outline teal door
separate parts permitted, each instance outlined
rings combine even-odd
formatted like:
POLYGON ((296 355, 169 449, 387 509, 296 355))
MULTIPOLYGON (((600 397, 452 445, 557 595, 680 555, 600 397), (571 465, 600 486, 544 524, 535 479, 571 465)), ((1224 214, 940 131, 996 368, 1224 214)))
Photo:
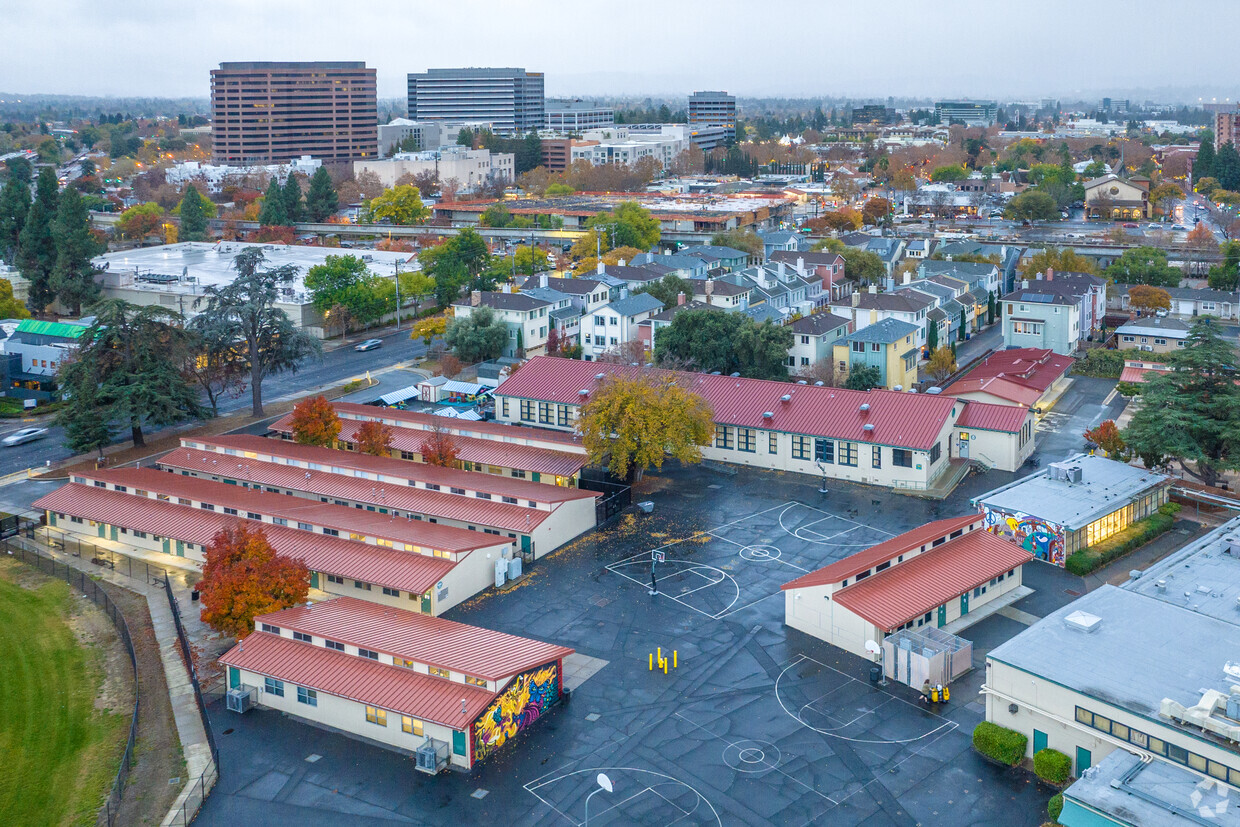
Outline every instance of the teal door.
POLYGON ((57 525, 56 521, 57 517, 55 512, 47 511, 48 517, 49 525, 53 527, 57 525))
POLYGON ((166 538, 162 538, 162 549, 163 553, 167 554, 171 553, 171 544, 170 539, 165 537, 166 538))
POLYGON ((182 540, 178 539, 175 544, 176 548, 176 556, 185 557, 184 545, 182 540))
POLYGON ((422 595, 420 609, 423 614, 431 614, 432 610, 431 599, 431 593, 429 590, 424 594, 422 595))
POLYGON ((540 482, 540 472, 532 472, 532 481, 536 482, 540 482))
POLYGON ((521 535, 521 551, 523 556, 529 555, 531 548, 531 538, 527 535, 521 535))
POLYGON ((1033 733, 1033 752, 1035 755, 1040 751, 1047 748, 1048 742, 1048 738, 1047 734, 1034 728, 1033 733))
POLYGON ((107 527, 105 523, 98 523, 97 528, 98 538, 106 538, 106 529, 107 527))
POLYGON ((466 732, 453 730, 453 753, 460 756, 467 756, 466 732))
POLYGON ((315 589, 319 588, 319 576, 317 572, 310 572, 310 586, 315 589))
POLYGON ((945 626, 947 622, 947 611, 945 603, 938 608, 937 625, 940 629, 945 626))
POLYGON ((1085 770, 1089 769, 1092 765, 1092 756, 1091 751, 1077 746, 1076 751, 1076 775, 1079 779, 1085 770))
POLYGON ((117 526, 110 526, 110 539, 114 541, 118 540, 118 530, 117 526))
POLYGON ((239 672, 237 668, 231 666, 228 668, 229 674, 229 688, 236 688, 240 687, 241 683, 239 672))
POLYGON ((969 611, 969 593, 966 592, 960 596, 960 610, 961 616, 967 615, 969 611))

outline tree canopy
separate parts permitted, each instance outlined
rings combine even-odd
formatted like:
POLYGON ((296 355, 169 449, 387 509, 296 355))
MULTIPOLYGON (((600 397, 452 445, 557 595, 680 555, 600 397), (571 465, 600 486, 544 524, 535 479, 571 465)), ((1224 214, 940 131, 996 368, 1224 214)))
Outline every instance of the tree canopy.
POLYGON ((783 379, 787 377, 787 352, 795 339, 788 328, 768 322, 758 323, 745 314, 704 308, 679 312, 668 326, 658 332, 655 343, 655 362, 689 365, 695 370, 706 372, 736 373, 751 378, 783 379))
POLYGON ((1118 283, 1128 284, 1151 285, 1162 287, 1178 287, 1183 276, 1182 270, 1169 264, 1166 252, 1160 248, 1149 246, 1142 246, 1137 248, 1126 250, 1102 274, 1118 283))
POLYGON ((1028 263, 1021 270, 1022 275, 1027 278, 1031 278, 1038 273, 1043 273, 1049 268, 1059 272, 1075 272, 1091 274, 1097 274, 1097 265, 1094 259, 1077 254, 1072 248, 1063 248, 1047 247, 1031 256, 1028 263))
POLYGON ((873 365, 856 365, 850 369, 843 386, 848 389, 863 391, 882 386, 881 373, 878 367, 873 365))
MULTIPOLYGON (((661 236, 660 221, 652 215, 649 210, 634 201, 626 201, 617 205, 613 211, 600 213, 587 220, 585 227, 597 231, 604 251, 623 246, 636 248, 645 251, 657 245, 661 236)), ((592 238, 580 254, 588 254, 595 251, 595 244, 592 238)), ((577 243, 582 244, 584 238, 577 243)))
POLYGON ((202 241, 206 239, 207 225, 207 211, 202 197, 195 186, 191 183, 186 189, 179 206, 180 228, 179 240, 184 241, 202 241))
POLYGON ((261 208, 257 220, 261 226, 284 226, 292 223, 289 217, 283 191, 277 179, 273 177, 263 198, 261 208))
POLYGON ((656 298, 667 308, 676 307, 679 302, 679 295, 683 293, 687 301, 693 297, 693 287, 688 281, 673 273, 665 276, 661 279, 652 280, 643 284, 636 292, 644 292, 656 298))
POLYGON ((725 247, 746 252, 752 257, 759 259, 764 259, 765 246, 762 239, 754 230, 744 229, 734 229, 714 234, 708 242, 712 245, 725 247))
POLYGON ((486 289, 479 281, 492 259, 485 239, 471 228, 465 228, 439 245, 425 249, 418 256, 423 272, 434 279, 436 302, 440 308, 448 308, 460 294, 461 288, 467 286, 471 289, 486 289))
POLYGON ((277 553, 272 547, 262 526, 248 521, 238 521, 235 527, 221 530, 206 548, 202 578, 197 585, 203 606, 201 620, 216 630, 235 637, 242 637, 253 630, 255 616, 288 608, 304 601, 309 591, 309 571, 305 563, 277 553))
POLYGON ((945 182, 954 182, 967 179, 969 175, 969 171, 962 164, 951 164, 937 167, 932 170, 931 175, 931 180, 936 183, 945 182))
POLYGON ((323 395, 304 398, 297 403, 292 410, 290 426, 294 441, 300 444, 324 447, 334 447, 342 428, 342 423, 333 406, 323 395))
POLYGON ((1017 219, 1032 220, 1046 220, 1059 217, 1059 208, 1057 202, 1050 194, 1037 190, 1030 190, 1013 197, 1004 211, 1006 217, 1017 219))
POLYGON ((670 456, 683 463, 695 463, 701 460, 701 446, 708 444, 714 432, 713 413, 709 404, 700 396, 681 386, 674 378, 645 375, 625 376, 616 374, 605 378, 581 409, 577 427, 591 463, 602 465, 605 460, 610 473, 624 479, 634 479, 648 467, 661 468, 666 457, 670 456))
POLYGON ((95 301, 101 291, 94 279, 96 269, 91 260, 107 248, 92 233, 88 211, 78 191, 70 186, 60 193, 58 207, 52 230, 56 256, 50 276, 50 285, 63 305, 70 309, 73 315, 80 316, 83 305, 95 301))
POLYGON ((1128 290, 1129 307, 1148 313, 1160 310, 1170 310, 1171 300, 1169 293, 1164 289, 1146 284, 1139 284, 1132 287, 1128 290))
POLYGON ((305 201, 305 210, 310 220, 316 222, 322 222, 335 213, 338 207, 338 196, 332 182, 329 174, 324 166, 320 166, 311 177, 305 201))
POLYGON ((431 211, 423 203, 420 192, 416 186, 406 184, 396 186, 371 199, 365 206, 362 223, 380 223, 384 222, 402 226, 422 224, 430 217, 431 211))
POLYGON ((395 308, 395 287, 392 280, 371 273, 366 263, 359 257, 352 255, 327 255, 322 264, 309 267, 305 277, 305 285, 310 290, 314 307, 324 313, 338 304, 348 309, 351 319, 360 324, 371 324, 395 308))
POLYGON ((31 310, 40 314, 55 298, 55 289, 52 284, 52 272, 58 258, 54 232, 54 225, 59 209, 57 179, 53 168, 45 167, 40 171, 36 184, 36 195, 27 213, 19 238, 17 264, 21 273, 30 283, 28 291, 28 303, 31 310))
POLYGON ((469 364, 485 361, 500 356, 509 340, 508 325, 494 313, 493 309, 487 306, 474 307, 469 315, 452 319, 448 322, 444 335, 444 341, 462 362, 469 364))

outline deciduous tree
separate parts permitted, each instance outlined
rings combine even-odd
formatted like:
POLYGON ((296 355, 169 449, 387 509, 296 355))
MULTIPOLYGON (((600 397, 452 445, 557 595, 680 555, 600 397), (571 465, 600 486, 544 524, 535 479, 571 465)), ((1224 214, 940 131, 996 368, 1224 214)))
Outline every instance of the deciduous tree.
POLYGON ((357 450, 362 453, 380 457, 390 456, 393 433, 392 427, 384 423, 373 420, 367 420, 358 428, 356 436, 357 450))
POLYGON ((423 204, 419 190, 413 185, 395 186, 367 202, 364 210, 363 223, 376 223, 386 221, 396 225, 409 225, 422 224, 430 217, 431 211, 423 204))
POLYGON ((444 314, 417 320, 413 325, 410 336, 411 339, 421 339, 425 345, 429 346, 435 336, 444 334, 448 320, 444 314))
POLYGON ((443 341, 455 352, 457 357, 467 364, 471 364, 495 358, 501 355, 509 339, 509 331, 506 323, 495 315, 494 311, 489 306, 480 306, 474 308, 468 316, 454 318, 447 323, 443 341))
POLYGON ((206 548, 203 577, 197 585, 203 606, 201 620, 217 631, 240 638, 253 630, 255 616, 288 608, 304 601, 309 591, 309 571, 305 563, 277 553, 272 547, 262 526, 247 520, 239 520, 236 527, 220 530, 206 548))
POLYGON ((1156 247, 1143 246, 1124 251, 1114 263, 1104 271, 1103 275, 1117 283, 1160 286, 1161 287, 1178 287, 1183 275, 1183 270, 1168 263, 1166 252, 1156 247))
POLYGON ((442 426, 435 424, 430 429, 419 450, 425 463, 442 467, 454 467, 459 451, 451 434, 442 426))
POLYGON ((1097 274, 1097 265, 1093 259, 1078 254, 1071 248, 1062 248, 1048 247, 1030 256, 1028 263, 1021 269, 1022 277, 1032 279, 1039 273, 1044 273, 1048 268, 1058 272, 1078 272, 1092 274, 1097 274))
POLYGON ((745 229, 735 229, 714 234, 709 241, 711 245, 720 246, 743 251, 749 254, 752 258, 760 260, 764 258, 764 243, 761 237, 754 231, 745 229))
POLYGON ((291 418, 291 429, 294 441, 301 444, 333 448, 342 428, 342 423, 330 402, 322 395, 304 398, 293 407, 291 418))
POLYGON ((950 348, 946 347, 939 347, 932 351, 926 369, 927 374, 937 382, 941 381, 952 375, 957 370, 956 359, 950 348))
POLYGON ((746 315, 704 308, 684 311, 676 315, 671 324, 659 331, 655 343, 655 358, 657 363, 692 366, 694 370, 706 372, 719 371, 724 374, 739 373, 743 376, 755 378, 781 379, 787 376, 787 350, 793 345, 793 333, 787 328, 766 322, 759 324, 746 315))
POLYGON ((390 280, 372 274, 364 261, 359 257, 353 255, 325 256, 324 263, 308 268, 305 278, 306 287, 310 290, 313 304, 322 313, 337 305, 346 307, 354 321, 366 325, 374 322, 393 309, 394 285, 390 280))
POLYGON ((12 283, 7 279, 0 279, 0 319, 20 319, 29 318, 30 314, 26 305, 16 299, 13 292, 12 283))
POLYGON ((1169 293, 1160 287, 1153 286, 1146 284, 1138 284, 1128 289, 1129 307, 1146 313, 1150 313, 1160 310, 1169 310, 1171 306, 1171 301, 1169 293))
POLYGON ((862 391, 880 387, 882 383, 880 370, 877 366, 869 365, 858 365, 851 368, 843 386, 848 389, 862 391))
POLYGON ((714 432, 713 411, 705 399, 681 386, 673 377, 647 374, 629 375, 615 374, 604 379, 581 408, 577 427, 591 463, 602 465, 605 461, 609 471, 615 476, 633 481, 648 467, 661 468, 666 457, 670 456, 683 463, 695 463, 701 460, 701 446, 708 444, 714 432))
POLYGON ((1006 217, 1021 220, 1046 220, 1059 217, 1059 207, 1052 195, 1038 190, 1029 190, 1011 199, 1004 211, 1006 217))
POLYGON ((1113 420, 1107 419, 1096 427, 1083 433, 1084 438, 1096 445, 1109 456, 1116 458, 1124 458, 1126 450, 1126 445, 1119 429, 1113 420))

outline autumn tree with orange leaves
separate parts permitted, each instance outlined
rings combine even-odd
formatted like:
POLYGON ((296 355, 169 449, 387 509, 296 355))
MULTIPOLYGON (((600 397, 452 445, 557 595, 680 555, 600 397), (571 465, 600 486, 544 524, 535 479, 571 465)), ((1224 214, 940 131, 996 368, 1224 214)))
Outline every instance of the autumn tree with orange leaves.
POLYGON ((247 521, 239 521, 235 528, 224 529, 216 534, 207 548, 202 580, 198 584, 202 605, 201 620, 214 629, 234 637, 241 637, 254 630, 254 616, 291 607, 305 600, 309 587, 309 571, 305 563, 279 554, 272 548, 262 528, 247 521))
POLYGON ((341 431, 341 422, 330 402, 323 395, 305 399, 295 405, 292 412, 291 426, 294 441, 301 444, 332 447, 341 431))
POLYGON ((358 451, 369 455, 383 457, 390 455, 393 432, 392 427, 384 423, 372 420, 368 420, 359 427, 356 436, 358 451))
POLYGON ((1112 420, 1106 420, 1093 429, 1085 431, 1083 435, 1085 439, 1094 444, 1111 457, 1121 457, 1125 454, 1126 445, 1116 423, 1112 420))
POLYGON ((442 467, 452 467, 456 461, 459 451, 450 433, 439 425, 435 425, 431 429, 429 434, 421 445, 421 453, 425 463, 442 467))

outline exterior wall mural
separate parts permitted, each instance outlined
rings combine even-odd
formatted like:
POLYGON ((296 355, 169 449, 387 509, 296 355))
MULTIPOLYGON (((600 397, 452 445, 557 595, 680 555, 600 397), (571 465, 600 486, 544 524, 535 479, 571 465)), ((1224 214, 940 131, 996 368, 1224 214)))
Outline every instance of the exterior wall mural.
POLYGON ((1036 559, 1063 567, 1065 562, 1065 541, 1062 527, 1023 512, 1007 512, 994 510, 982 505, 986 528, 1013 539, 1024 549, 1032 553, 1036 559))
POLYGON ((473 740, 473 761, 480 761, 499 749, 506 741, 547 712, 558 698, 560 683, 557 664, 551 664, 518 676, 506 690, 498 696, 474 723, 473 740))

